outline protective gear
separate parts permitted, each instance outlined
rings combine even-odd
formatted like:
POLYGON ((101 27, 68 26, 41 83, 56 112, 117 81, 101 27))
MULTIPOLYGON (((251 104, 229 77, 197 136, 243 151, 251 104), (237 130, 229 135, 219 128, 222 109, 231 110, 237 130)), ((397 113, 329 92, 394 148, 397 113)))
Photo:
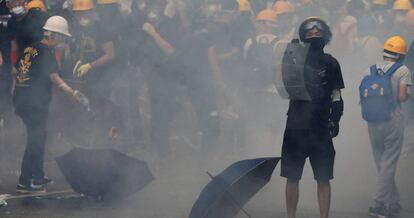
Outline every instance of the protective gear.
POLYGON ((266 9, 259 12, 259 13, 256 17, 256 21, 267 21, 276 22, 277 17, 277 13, 274 11, 270 9, 266 9))
POLYGON ((44 12, 48 11, 47 10, 47 9, 44 3, 42 2, 44 1, 38 0, 33 0, 29 2, 26 5, 26 10, 29 11, 31 9, 35 8, 39 9, 44 12))
POLYGON ((325 42, 323 38, 319 37, 314 37, 306 39, 303 41, 310 44, 310 50, 316 51, 318 50, 320 51, 321 49, 322 51, 325 46, 325 42))
POLYGON ((335 138, 339 133, 339 122, 337 122, 329 121, 328 126, 329 133, 331 137, 331 138, 335 138))
POLYGON ((414 25, 414 9, 410 9, 407 13, 405 17, 406 24, 407 23, 411 25, 414 25))
POLYGON ((153 25, 147 22, 145 24, 144 22, 142 29, 146 32, 151 36, 153 36, 156 32, 156 31, 153 25))
POLYGON ((410 1, 411 0, 397 0, 394 2, 393 9, 394 10, 408 10, 412 9, 412 5, 410 1))
POLYGON ((77 77, 82 77, 88 73, 92 68, 91 64, 87 63, 88 64, 84 64, 82 65, 78 68, 76 74, 77 72, 77 77))
POLYGON ((18 7, 14 7, 10 10, 10 14, 11 13, 16 16, 19 17, 23 16, 26 12, 25 7, 23 6, 16 6, 18 7))
POLYGON ((273 5, 272 9, 278 14, 289 13, 293 13, 295 10, 293 4, 289 2, 285 1, 278 1, 273 5))
POLYGON ((384 49, 384 51, 388 51, 394 53, 405 55, 407 51, 407 45, 404 39, 400 36, 392 36, 386 40, 383 47, 384 49))
POLYGON ((372 4, 377 5, 387 5, 388 4, 388 0, 373 0, 372 3, 372 4))
POLYGON ((239 10, 240 12, 247 11, 249 12, 252 11, 251 6, 249 2, 249 0, 237 0, 238 6, 239 6, 239 10))
POLYGON ((330 29, 326 22, 321 19, 322 18, 314 17, 309 17, 303 21, 299 28, 299 36, 301 41, 304 42, 310 41, 308 40, 310 39, 306 39, 306 33, 310 30, 315 27, 321 31, 322 33, 323 44, 325 45, 329 43, 332 37, 332 34, 330 29))
POLYGON ((72 11, 85 11, 90 10, 94 8, 93 0, 73 0, 72 9, 72 11))
POLYGON ((293 100, 311 101, 312 99, 308 90, 306 86, 304 68, 305 70, 305 62, 309 52, 309 44, 300 43, 298 39, 294 39, 291 43, 288 44, 283 56, 281 65, 281 69, 275 69, 275 73, 274 82, 276 88, 279 94, 282 98, 293 100))
POLYGON ((64 18, 60 16, 53 16, 49 18, 48 18, 44 26, 43 25, 43 29, 51 32, 58 33, 65 35, 70 37, 71 35, 69 32, 68 27, 68 23, 65 18, 64 18))
POLYGON ((118 0, 97 0, 97 4, 112 4, 117 3, 120 1, 118 0))

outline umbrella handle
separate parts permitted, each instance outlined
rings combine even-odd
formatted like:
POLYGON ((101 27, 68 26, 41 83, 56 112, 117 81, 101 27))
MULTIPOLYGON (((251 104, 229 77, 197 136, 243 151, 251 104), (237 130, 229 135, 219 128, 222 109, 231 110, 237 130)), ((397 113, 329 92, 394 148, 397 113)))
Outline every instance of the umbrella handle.
MULTIPOLYGON (((229 197, 229 199, 231 199, 233 204, 239 208, 240 208, 240 209, 248 218, 252 218, 252 216, 245 210, 244 209, 244 208, 237 203, 233 198, 229 197)), ((214 177, 209 171, 206 171, 206 174, 211 178, 209 179, 214 179, 215 175, 214 177)))

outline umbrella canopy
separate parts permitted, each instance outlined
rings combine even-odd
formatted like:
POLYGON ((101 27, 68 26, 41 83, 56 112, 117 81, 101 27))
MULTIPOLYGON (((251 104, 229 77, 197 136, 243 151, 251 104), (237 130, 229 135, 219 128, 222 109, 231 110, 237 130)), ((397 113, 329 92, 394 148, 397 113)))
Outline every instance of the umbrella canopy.
POLYGON ((207 184, 200 194, 197 200, 194 204, 189 217, 192 218, 204 218, 208 217, 221 218, 233 217, 239 213, 245 203, 263 187, 270 179, 275 167, 280 159, 281 158, 271 157, 269 158, 261 158, 238 161, 227 168, 213 179, 209 184, 207 184))
POLYGON ((76 192, 99 198, 109 199, 125 197, 135 193, 152 181, 154 177, 149 170, 146 162, 132 158, 113 149, 92 149, 75 148, 66 154, 55 159, 59 167, 70 185, 76 192))

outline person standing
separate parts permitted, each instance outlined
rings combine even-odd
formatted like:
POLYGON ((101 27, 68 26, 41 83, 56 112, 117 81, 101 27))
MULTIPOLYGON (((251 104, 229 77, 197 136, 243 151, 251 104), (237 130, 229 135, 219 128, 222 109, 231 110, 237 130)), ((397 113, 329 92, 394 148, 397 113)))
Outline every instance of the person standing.
POLYGON ((407 46, 405 40, 399 36, 392 36, 384 42, 383 61, 371 66, 367 71, 366 75, 362 81, 359 89, 361 102, 362 115, 364 119, 368 124, 368 131, 378 175, 377 176, 377 190, 374 199, 374 203, 369 209, 369 216, 384 218, 387 217, 395 217, 400 213, 399 196, 398 190, 395 181, 395 176, 398 162, 403 144, 404 126, 404 119, 400 104, 409 98, 409 88, 412 84, 410 71, 402 62, 407 50, 407 46))
MULTIPOLYGON (((337 136, 339 132, 339 123, 343 110, 343 102, 340 90, 344 88, 344 84, 341 71, 340 66, 336 59, 330 55, 324 52, 324 47, 330 40, 332 35, 329 27, 322 19, 315 17, 311 17, 304 20, 301 24, 299 30, 299 36, 301 41, 309 45, 309 51, 306 55, 306 60, 304 68, 304 74, 306 89, 312 100, 303 100, 290 98, 287 121, 282 147, 281 170, 281 176, 287 178, 286 189, 286 198, 287 214, 289 218, 295 218, 299 195, 299 182, 301 178, 306 158, 309 158, 314 173, 314 177, 317 182, 318 199, 320 211, 320 218, 326 218, 329 216, 331 193, 330 181, 333 177, 335 150, 333 145, 332 138, 337 136)), ((291 44, 295 43, 299 43, 298 40, 293 40, 291 44)), ((290 72, 282 72, 285 74, 290 72)), ((292 90, 295 92, 299 90, 292 90)))
POLYGON ((53 181, 45 176, 43 168, 44 153, 46 140, 46 126, 48 114, 48 107, 51 99, 52 85, 53 83, 68 95, 72 97, 77 101, 88 107, 88 99, 80 92, 71 88, 61 78, 58 73, 59 68, 56 60, 51 50, 64 41, 65 37, 71 36, 68 30, 68 23, 63 17, 57 16, 53 16, 48 19, 43 27, 44 33, 43 39, 24 48, 23 53, 16 66, 17 71, 16 78, 16 83, 14 88, 13 99, 16 114, 21 118, 26 128, 27 134, 27 143, 23 158, 19 180, 16 191, 20 193, 24 193, 45 192, 44 185, 49 184, 53 181))

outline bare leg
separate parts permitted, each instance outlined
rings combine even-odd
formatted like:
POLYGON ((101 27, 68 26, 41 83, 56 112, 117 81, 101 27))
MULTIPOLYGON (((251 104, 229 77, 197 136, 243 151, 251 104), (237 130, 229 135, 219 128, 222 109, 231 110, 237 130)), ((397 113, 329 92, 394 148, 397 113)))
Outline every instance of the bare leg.
POLYGON ((329 217, 330 205, 331 195, 331 191, 330 182, 328 181, 317 181, 317 185, 318 199, 320 211, 320 218, 327 218, 329 217))
POLYGON ((296 218, 296 211, 298 203, 299 195, 299 180, 287 179, 286 188, 286 202, 287 212, 288 218, 296 218))

